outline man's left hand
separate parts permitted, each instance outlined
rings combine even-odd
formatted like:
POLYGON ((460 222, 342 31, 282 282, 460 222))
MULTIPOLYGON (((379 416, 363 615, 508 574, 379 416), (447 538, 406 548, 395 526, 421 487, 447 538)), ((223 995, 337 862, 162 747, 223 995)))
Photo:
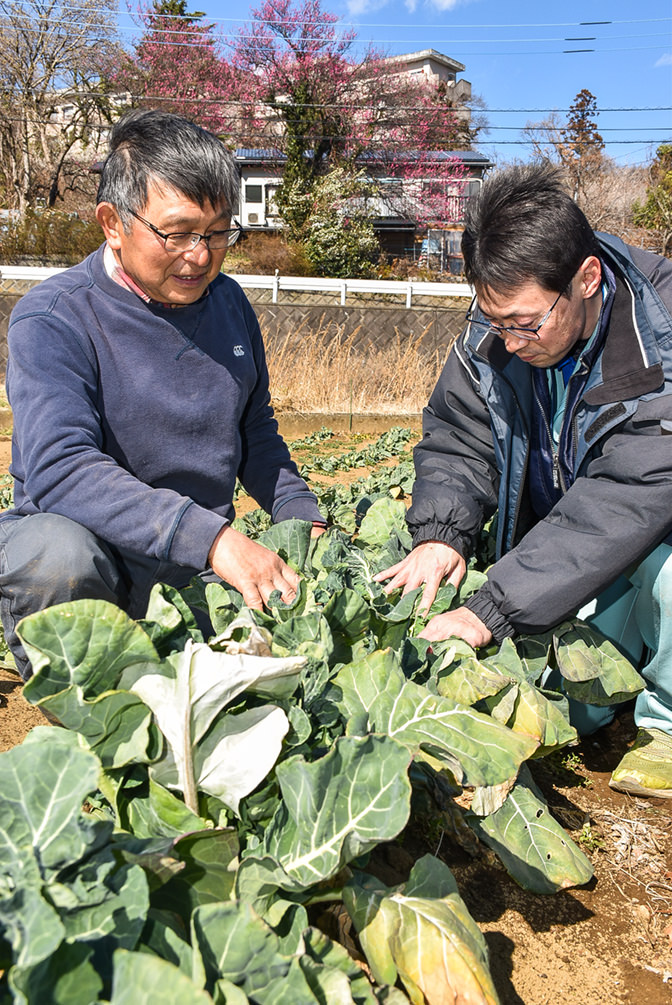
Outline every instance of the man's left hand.
POLYGON ((434 616, 420 634, 420 637, 432 641, 441 641, 451 637, 461 638, 475 649, 489 644, 492 639, 492 634, 483 622, 466 607, 461 607, 456 610, 434 616))

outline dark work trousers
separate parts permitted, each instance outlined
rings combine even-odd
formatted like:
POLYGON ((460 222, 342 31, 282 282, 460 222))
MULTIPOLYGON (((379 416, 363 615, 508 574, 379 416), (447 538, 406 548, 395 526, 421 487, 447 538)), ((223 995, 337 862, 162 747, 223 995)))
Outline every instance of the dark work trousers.
MULTIPOLYGON (((186 586, 192 577, 201 573, 197 570, 114 549, 75 521, 56 514, 15 515, 9 514, 0 520, 0 614, 6 641, 15 659, 18 671, 25 681, 32 675, 32 668, 16 632, 16 626, 22 618, 53 605, 79 599, 100 599, 116 604, 136 620, 145 616, 150 592, 155 583, 162 582, 178 588, 186 586)), ((217 581, 217 577, 209 570, 203 577, 217 581)))

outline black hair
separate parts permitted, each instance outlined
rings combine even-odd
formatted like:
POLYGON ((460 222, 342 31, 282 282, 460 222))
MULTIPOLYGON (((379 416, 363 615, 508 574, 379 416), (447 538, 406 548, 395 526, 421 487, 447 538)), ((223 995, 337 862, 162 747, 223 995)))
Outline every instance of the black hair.
POLYGON ((202 207, 207 203, 216 206, 223 201, 232 213, 237 212, 239 193, 239 173, 232 155, 216 136, 181 116, 157 110, 135 110, 125 114, 112 128, 109 141, 109 153, 103 165, 97 198, 97 203, 110 202, 117 210, 126 229, 132 223, 132 212, 141 212, 147 201, 149 184, 153 182, 170 186, 202 207))
POLYGON ((506 168, 493 174, 484 182, 479 195, 467 208, 462 245, 466 278, 477 289, 503 293, 510 291, 531 280, 550 291, 567 293, 573 277, 584 260, 591 255, 600 256, 597 239, 585 216, 563 187, 560 170, 547 162, 506 168))

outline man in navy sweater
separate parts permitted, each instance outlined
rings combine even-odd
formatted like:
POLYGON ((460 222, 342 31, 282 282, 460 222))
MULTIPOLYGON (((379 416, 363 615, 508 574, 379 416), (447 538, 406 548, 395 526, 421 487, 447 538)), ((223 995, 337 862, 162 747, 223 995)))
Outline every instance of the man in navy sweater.
POLYGON ((12 462, 14 508, 0 518, 0 611, 6 638, 24 679, 32 672, 15 630, 20 618, 53 604, 79 598, 106 599, 142 618, 152 586, 159 581, 181 587, 198 573, 213 573, 239 590, 248 606, 260 608, 276 588, 287 601, 295 595, 298 577, 278 556, 232 528, 235 478, 278 522, 295 517, 325 526, 315 498, 301 478, 277 429, 270 401, 264 349, 256 317, 237 283, 220 272, 226 253, 240 231, 233 218, 240 182, 232 157, 218 138, 180 117, 156 111, 130 112, 114 126, 99 188, 96 214, 107 241, 82 263, 38 285, 19 302, 10 319, 7 391, 14 418, 12 462))

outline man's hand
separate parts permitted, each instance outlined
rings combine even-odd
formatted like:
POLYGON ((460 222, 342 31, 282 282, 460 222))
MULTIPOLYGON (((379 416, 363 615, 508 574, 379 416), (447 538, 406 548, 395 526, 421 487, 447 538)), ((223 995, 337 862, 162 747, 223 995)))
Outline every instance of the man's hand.
POLYGON ((456 610, 434 616, 420 634, 420 637, 432 641, 440 641, 453 636, 462 639, 475 649, 489 644, 492 639, 492 634, 481 620, 469 608, 461 607, 456 610))
POLYGON ((460 554, 452 547, 442 542, 434 541, 426 541, 416 547, 399 563, 375 575, 373 581, 380 582, 390 579, 384 591, 388 594, 403 585, 402 595, 425 583, 425 589, 422 596, 420 610, 426 612, 430 607, 444 578, 457 589, 466 572, 466 563, 460 554))
POLYGON ((208 557, 209 565, 217 575, 242 593, 244 602, 250 608, 262 609, 275 589, 279 590, 283 601, 288 604, 295 598, 300 578, 278 555, 227 525, 219 533, 213 544, 208 557))

